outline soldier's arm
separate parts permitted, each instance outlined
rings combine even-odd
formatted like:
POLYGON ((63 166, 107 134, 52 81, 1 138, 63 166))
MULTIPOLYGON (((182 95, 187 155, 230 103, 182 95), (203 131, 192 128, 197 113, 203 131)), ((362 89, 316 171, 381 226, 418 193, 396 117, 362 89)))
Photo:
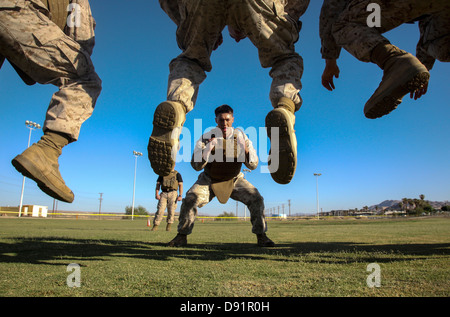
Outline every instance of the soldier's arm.
POLYGON ((160 198, 159 192, 160 190, 160 185, 161 185, 158 181, 156 184, 155 195, 155 197, 158 201, 160 198))
POLYGON ((426 31, 427 28, 430 20, 430 17, 424 17, 418 24, 419 26, 420 36, 416 49, 416 55, 419 60, 428 70, 429 72, 433 67, 435 62, 435 58, 428 54, 428 53, 424 46, 424 39, 426 31))
POLYGON ((322 58, 325 59, 335 60, 339 58, 341 47, 337 45, 332 32, 332 27, 338 18, 345 8, 347 4, 348 0, 324 0, 323 3, 320 14, 319 27, 319 33, 321 41, 321 50, 322 58))
POLYGON ((182 200, 183 192, 183 182, 179 182, 178 185, 179 194, 177 200, 180 201, 182 200))
POLYGON ((348 0, 324 0, 321 10, 319 26, 319 32, 321 40, 321 51, 322 57, 325 61, 325 68, 322 75, 322 84, 326 89, 331 91, 335 88, 333 78, 338 78, 340 71, 337 65, 337 58, 338 60, 342 48, 338 45, 337 45, 332 32, 332 27, 340 15, 347 5, 348 0))
POLYGON ((257 168, 259 161, 256 151, 253 146, 251 141, 246 137, 245 142, 246 152, 244 165, 251 170, 253 170, 257 168))

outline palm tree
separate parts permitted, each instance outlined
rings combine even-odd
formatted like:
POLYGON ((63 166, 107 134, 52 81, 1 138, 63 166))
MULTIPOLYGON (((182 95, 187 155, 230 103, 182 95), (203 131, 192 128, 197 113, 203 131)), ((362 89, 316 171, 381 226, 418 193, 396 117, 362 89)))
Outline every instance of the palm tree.
POLYGON ((409 203, 409 202, 407 198, 403 198, 402 200, 404 208, 405 208, 405 211, 408 211, 409 203))

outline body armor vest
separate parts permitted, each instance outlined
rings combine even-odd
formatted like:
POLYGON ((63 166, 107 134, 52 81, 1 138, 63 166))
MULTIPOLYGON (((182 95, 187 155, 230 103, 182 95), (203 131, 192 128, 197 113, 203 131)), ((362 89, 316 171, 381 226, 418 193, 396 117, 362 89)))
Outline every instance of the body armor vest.
POLYGON ((177 171, 173 171, 168 175, 163 177, 162 184, 161 183, 163 191, 177 190, 178 188, 177 171))
POLYGON ((211 155, 216 155, 215 159, 211 162, 207 163, 204 168, 205 172, 211 179, 211 188, 221 204, 225 204, 229 199, 234 188, 234 178, 239 175, 242 165, 242 160, 237 160, 240 158, 238 145, 237 144, 237 135, 234 133, 234 137, 229 139, 219 139, 218 143, 211 153, 211 155))
POLYGON ((207 163, 204 169, 206 174, 211 178, 213 182, 227 181, 232 179, 238 175, 241 171, 242 163, 238 161, 239 154, 237 142, 237 137, 234 133, 234 138, 230 139, 220 139, 216 148, 212 150, 211 155, 222 154, 220 158, 216 157, 214 161, 207 163), (222 145, 220 141, 220 140, 223 140, 222 145))

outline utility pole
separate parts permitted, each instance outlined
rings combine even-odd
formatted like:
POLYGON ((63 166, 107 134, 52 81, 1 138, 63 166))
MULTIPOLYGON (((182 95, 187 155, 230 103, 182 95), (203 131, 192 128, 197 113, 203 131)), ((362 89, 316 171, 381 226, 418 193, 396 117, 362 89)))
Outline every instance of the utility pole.
POLYGON ((99 193, 100 196, 99 201, 99 218, 100 216, 101 210, 101 206, 103 198, 102 197, 103 193, 99 193))
POLYGON ((322 175, 321 173, 314 173, 314 176, 316 176, 316 195, 317 211, 317 217, 319 220, 319 200, 318 183, 318 177, 322 175))
POLYGON ((134 220, 134 212, 135 196, 136 178, 137 160, 138 157, 143 155, 141 152, 133 151, 133 155, 135 156, 135 163, 134 174, 133 191, 132 208, 132 218, 130 219, 134 220))
POLYGON ((291 201, 289 198, 288 202, 289 212, 289 218, 291 215, 291 201))

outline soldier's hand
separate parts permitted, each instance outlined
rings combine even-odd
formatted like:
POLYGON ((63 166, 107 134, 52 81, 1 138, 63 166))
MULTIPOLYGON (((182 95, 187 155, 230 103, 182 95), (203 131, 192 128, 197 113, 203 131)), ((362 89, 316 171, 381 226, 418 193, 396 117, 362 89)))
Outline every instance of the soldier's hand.
POLYGON ((180 194, 177 198, 177 201, 181 201, 182 200, 182 196, 180 194))
POLYGON ((410 98, 416 100, 418 99, 427 93, 428 86, 428 82, 423 88, 415 90, 415 91, 410 93, 410 98))
POLYGON ((237 142, 240 149, 244 151, 245 154, 248 154, 249 151, 248 146, 249 145, 248 140, 246 140, 242 134, 239 134, 237 138, 237 142))
POLYGON ((158 200, 160 200, 161 197, 160 197, 159 193, 156 193, 155 198, 158 200))
POLYGON ((212 151, 215 147, 217 144, 217 138, 214 137, 210 139, 209 138, 208 142, 205 147, 202 153, 202 158, 203 156, 204 161, 208 161, 210 155, 212 151))
POLYGON ((214 149, 217 144, 218 143, 217 138, 213 137, 214 138, 209 139, 207 145, 206 144, 206 149, 209 153, 210 152, 214 149))
POLYGON ((322 84, 327 90, 331 91, 336 88, 334 87, 333 77, 339 78, 339 75, 340 71, 338 66, 337 65, 336 60, 326 60, 326 65, 324 71, 322 75, 322 84))

